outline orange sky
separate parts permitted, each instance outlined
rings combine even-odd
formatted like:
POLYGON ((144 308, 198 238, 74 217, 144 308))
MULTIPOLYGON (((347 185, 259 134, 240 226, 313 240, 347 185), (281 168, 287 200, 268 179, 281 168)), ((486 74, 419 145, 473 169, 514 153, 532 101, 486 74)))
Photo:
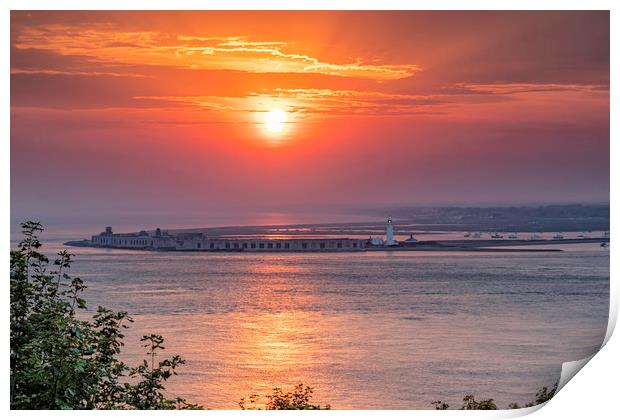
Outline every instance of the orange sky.
POLYGON ((214 214, 234 208, 250 218, 252 213, 388 203, 410 205, 444 203, 578 201, 609 201, 609 13, 597 12, 108 12, 13 12, 11 16, 12 206, 14 218, 43 212, 51 216, 88 213, 98 220, 153 212, 167 215, 214 214), (262 120, 272 108, 287 112, 283 132, 270 134, 262 120))

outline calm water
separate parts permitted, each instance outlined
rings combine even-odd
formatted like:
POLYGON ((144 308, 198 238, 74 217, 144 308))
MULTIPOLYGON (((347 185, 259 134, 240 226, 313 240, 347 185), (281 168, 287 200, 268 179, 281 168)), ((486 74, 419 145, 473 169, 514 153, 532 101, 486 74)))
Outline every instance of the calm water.
MULTIPOLYGON (((124 357, 131 361, 140 361, 139 335, 152 332, 166 336, 168 353, 184 355, 188 362, 168 386, 171 395, 180 395, 211 408, 234 408, 242 396, 300 382, 314 386, 317 401, 339 408, 429 409, 433 400, 444 399, 456 405, 466 393, 495 398, 500 406, 531 401, 537 389, 558 380, 562 362, 586 357, 600 347, 607 325, 609 290, 609 251, 594 244, 569 246, 561 253, 476 253, 382 252, 339 254, 243 254, 168 253, 74 248, 76 263, 72 272, 87 280, 89 306, 103 305, 130 312, 136 321, 129 331, 124 357)), ((57 243, 46 250, 52 252, 61 246, 57 243)))

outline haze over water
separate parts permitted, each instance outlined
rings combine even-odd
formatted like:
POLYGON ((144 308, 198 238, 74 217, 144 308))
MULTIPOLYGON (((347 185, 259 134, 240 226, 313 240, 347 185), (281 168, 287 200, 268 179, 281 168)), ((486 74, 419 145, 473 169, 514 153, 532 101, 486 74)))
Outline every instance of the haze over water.
MULTIPOLYGON (((123 357, 134 363, 142 360, 138 337, 149 332, 165 335, 167 354, 181 354, 188 362, 168 385, 170 395, 180 395, 211 408, 236 408, 240 398, 256 392, 267 392, 274 386, 290 387, 299 382, 314 386, 317 402, 333 404, 334 408, 430 409, 432 400, 443 399, 457 405, 466 393, 496 400, 499 407, 531 401, 539 387, 552 385, 559 378, 562 362, 580 359, 598 350, 607 326, 609 290, 609 251, 596 244, 564 245, 565 253, 503 253, 377 252, 369 253, 253 254, 163 253, 101 249, 71 249, 77 254, 73 274, 82 276, 88 284, 87 299, 92 310, 99 304, 130 312, 136 321, 129 330, 123 357)), ((58 242, 45 248, 47 253, 63 248, 58 242)))

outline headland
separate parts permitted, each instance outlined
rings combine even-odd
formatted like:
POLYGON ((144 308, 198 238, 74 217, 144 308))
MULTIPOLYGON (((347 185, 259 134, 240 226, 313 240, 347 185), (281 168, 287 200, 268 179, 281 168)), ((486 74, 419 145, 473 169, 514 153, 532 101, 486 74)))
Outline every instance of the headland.
POLYGON ((463 234, 464 239, 417 240, 412 233, 404 240, 395 240, 395 227, 392 219, 388 218, 385 224, 385 237, 352 238, 339 235, 304 235, 297 231, 291 236, 288 231, 273 235, 254 235, 251 226, 246 233, 240 227, 236 236, 210 234, 201 229, 176 231, 168 231, 157 228, 153 231, 142 231, 130 233, 115 233, 109 225, 100 233, 83 240, 65 242, 67 246, 125 249, 134 249, 148 251, 190 251, 213 252, 359 252, 393 250, 404 251, 455 251, 514 252, 552 252, 561 250, 547 247, 550 245, 558 245, 588 243, 601 243, 601 246, 609 246, 609 233, 591 237, 565 238, 559 233, 550 240, 534 233, 528 238, 518 237, 516 233, 507 234, 487 233, 489 239, 483 238, 481 232, 463 234), (536 245, 545 245, 545 248, 535 248, 536 245))

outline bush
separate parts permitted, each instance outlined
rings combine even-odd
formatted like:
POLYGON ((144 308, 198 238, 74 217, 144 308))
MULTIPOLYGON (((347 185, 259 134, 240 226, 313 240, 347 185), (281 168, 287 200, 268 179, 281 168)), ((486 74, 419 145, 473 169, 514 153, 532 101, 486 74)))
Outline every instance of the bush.
POLYGON ((331 405, 322 406, 311 403, 313 388, 298 383, 291 392, 285 392, 280 388, 273 388, 273 393, 263 396, 254 393, 247 398, 240 399, 239 405, 242 410, 256 410, 260 409, 271 410, 331 410, 331 405))
MULTIPOLYGON (((469 394, 463 398, 463 403, 460 410, 496 410, 497 407, 493 399, 476 401, 473 395, 469 394)), ((532 402, 526 404, 524 407, 530 407, 545 403, 550 400, 557 391, 558 382, 557 381, 551 389, 544 387, 539 390, 536 395, 536 399, 532 402)), ((450 405, 443 401, 439 400, 430 403, 434 405, 436 410, 446 410, 450 409, 450 405)), ((523 408, 516 403, 512 403, 506 408, 511 409, 516 409, 523 408)))
POLYGON ((141 337, 150 361, 145 360, 137 367, 131 368, 117 358, 124 344, 124 331, 133 320, 124 312, 116 312, 100 306, 90 321, 78 320, 77 313, 86 309, 86 302, 81 296, 87 285, 78 277, 71 277, 68 273, 73 257, 66 250, 60 252, 50 268, 49 259, 38 251, 42 244, 37 235, 43 230, 40 223, 28 221, 21 225, 24 238, 10 255, 10 404, 12 409, 198 409, 203 407, 187 403, 183 398, 167 399, 164 395, 165 383, 185 361, 179 356, 156 362, 156 351, 164 348, 162 336, 152 335, 141 337))

